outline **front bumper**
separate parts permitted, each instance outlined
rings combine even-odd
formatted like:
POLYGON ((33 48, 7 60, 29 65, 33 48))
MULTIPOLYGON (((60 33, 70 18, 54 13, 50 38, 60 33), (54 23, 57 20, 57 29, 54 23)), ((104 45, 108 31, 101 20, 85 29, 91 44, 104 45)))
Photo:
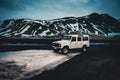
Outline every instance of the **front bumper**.
POLYGON ((53 49, 61 49, 61 44, 59 43, 53 43, 52 45, 53 49))
POLYGON ((61 49, 59 50, 63 49, 60 47, 52 46, 53 49, 61 49))

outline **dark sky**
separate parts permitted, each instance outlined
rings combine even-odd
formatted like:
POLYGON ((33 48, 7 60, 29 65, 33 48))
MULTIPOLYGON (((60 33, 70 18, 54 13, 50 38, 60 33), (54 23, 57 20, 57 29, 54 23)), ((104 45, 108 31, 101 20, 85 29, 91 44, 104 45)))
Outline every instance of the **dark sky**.
POLYGON ((120 0, 0 0, 0 20, 15 18, 24 18, 41 19, 50 19, 59 18, 67 16, 73 16, 78 17, 90 14, 90 13, 97 12, 101 14, 102 13, 107 13, 112 16, 118 19, 119 17, 120 19, 120 0))

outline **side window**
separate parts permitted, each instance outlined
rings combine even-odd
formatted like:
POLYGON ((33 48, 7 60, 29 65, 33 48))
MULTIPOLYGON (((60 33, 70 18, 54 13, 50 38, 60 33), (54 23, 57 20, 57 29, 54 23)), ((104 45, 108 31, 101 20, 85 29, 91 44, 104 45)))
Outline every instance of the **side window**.
POLYGON ((78 37, 78 41, 81 41, 81 37, 78 37))
POLYGON ((76 41, 76 37, 72 37, 72 41, 76 41))
POLYGON ((88 37, 83 37, 83 41, 88 41, 88 37))

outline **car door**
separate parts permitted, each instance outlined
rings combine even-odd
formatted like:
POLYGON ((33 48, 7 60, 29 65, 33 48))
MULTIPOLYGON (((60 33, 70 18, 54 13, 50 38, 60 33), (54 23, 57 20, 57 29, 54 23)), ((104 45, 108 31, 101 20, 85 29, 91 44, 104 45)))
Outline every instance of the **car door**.
POLYGON ((72 49, 77 48, 77 41, 76 37, 72 37, 70 44, 70 48, 72 49))
POLYGON ((78 41, 77 42, 77 46, 78 48, 82 48, 83 44, 82 37, 78 37, 77 39, 78 41))

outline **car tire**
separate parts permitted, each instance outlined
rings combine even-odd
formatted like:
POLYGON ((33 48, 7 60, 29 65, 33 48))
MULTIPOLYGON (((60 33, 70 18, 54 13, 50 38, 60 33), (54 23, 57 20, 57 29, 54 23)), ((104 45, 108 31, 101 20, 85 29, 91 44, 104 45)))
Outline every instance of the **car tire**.
POLYGON ((86 52, 87 50, 87 46, 83 46, 82 48, 82 52, 86 52))
POLYGON ((68 47, 64 47, 62 50, 62 53, 66 55, 67 54, 69 53, 69 48, 68 47))

